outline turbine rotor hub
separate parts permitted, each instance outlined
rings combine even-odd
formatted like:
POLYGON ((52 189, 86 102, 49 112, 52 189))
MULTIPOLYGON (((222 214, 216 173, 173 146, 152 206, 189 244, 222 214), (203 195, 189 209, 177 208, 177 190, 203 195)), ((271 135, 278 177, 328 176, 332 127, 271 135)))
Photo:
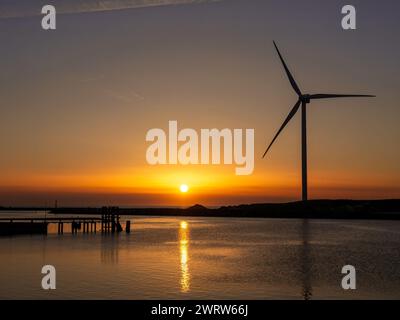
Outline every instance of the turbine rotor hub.
POLYGON ((311 99, 310 95, 308 94, 304 94, 306 95, 301 95, 300 98, 301 101, 305 103, 310 103, 311 99))

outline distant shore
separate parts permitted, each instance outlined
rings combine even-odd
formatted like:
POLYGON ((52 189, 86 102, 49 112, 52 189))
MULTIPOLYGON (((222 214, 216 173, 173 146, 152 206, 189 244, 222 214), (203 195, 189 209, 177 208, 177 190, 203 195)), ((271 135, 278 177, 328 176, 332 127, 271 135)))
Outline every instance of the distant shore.
MULTIPOLYGON (((322 219, 361 219, 384 220, 400 220, 400 199, 394 199, 392 200, 312 200, 305 202, 273 203, 230 206, 225 206, 218 208, 210 209, 201 205, 197 205, 187 208, 117 208, 119 215, 164 216, 193 217, 225 217, 248 218, 299 218, 322 219)), ((99 207, 63 207, 59 208, 19 207, 0 207, 0 215, 2 210, 12 211, 31 210, 46 210, 54 214, 83 214, 87 215, 94 214, 101 214, 103 208, 99 207)))

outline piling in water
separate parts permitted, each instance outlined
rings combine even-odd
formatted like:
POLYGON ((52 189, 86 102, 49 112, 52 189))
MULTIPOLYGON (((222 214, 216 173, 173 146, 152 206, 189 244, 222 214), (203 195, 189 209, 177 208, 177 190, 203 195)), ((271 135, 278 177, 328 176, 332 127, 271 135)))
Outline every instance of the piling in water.
POLYGON ((130 220, 127 220, 126 223, 126 233, 130 233, 130 230, 131 224, 130 220))

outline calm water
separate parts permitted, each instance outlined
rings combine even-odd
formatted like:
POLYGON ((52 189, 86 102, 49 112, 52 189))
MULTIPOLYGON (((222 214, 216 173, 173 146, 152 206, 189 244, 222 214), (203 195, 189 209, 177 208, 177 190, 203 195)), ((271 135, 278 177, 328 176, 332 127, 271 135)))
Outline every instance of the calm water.
MULTIPOLYGON (((262 219, 129 217, 134 226, 130 235, 123 233, 116 236, 106 236, 99 233, 71 235, 68 231, 62 236, 52 233, 47 236, 20 236, 0 238, 0 298, 91 299, 277 299, 281 298, 298 299, 325 299, 400 298, 400 222, 370 221, 275 220, 262 219), (355 265, 357 272, 357 290, 348 293, 341 289, 341 268, 347 264, 355 265), (41 267, 46 264, 55 265, 57 272, 57 289, 53 291, 41 290, 41 267)), ((50 229, 55 232, 56 225, 50 229)))

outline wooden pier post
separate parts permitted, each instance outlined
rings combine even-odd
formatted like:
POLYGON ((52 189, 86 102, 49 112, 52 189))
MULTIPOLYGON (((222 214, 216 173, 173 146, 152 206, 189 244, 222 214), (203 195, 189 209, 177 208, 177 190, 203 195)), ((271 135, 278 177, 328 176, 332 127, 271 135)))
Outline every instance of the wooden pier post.
POLYGON ((58 233, 59 235, 63 234, 63 222, 61 222, 61 219, 58 223, 58 233))
POLYGON ((77 234, 78 230, 78 226, 77 222, 73 221, 72 224, 73 228, 72 226, 73 233, 72 231, 73 234, 77 234))
POLYGON ((112 233, 115 233, 116 229, 115 214, 112 214, 111 219, 112 219, 111 222, 112 233))
POLYGON ((126 233, 130 233, 130 230, 131 224, 130 220, 127 220, 126 223, 126 233))

